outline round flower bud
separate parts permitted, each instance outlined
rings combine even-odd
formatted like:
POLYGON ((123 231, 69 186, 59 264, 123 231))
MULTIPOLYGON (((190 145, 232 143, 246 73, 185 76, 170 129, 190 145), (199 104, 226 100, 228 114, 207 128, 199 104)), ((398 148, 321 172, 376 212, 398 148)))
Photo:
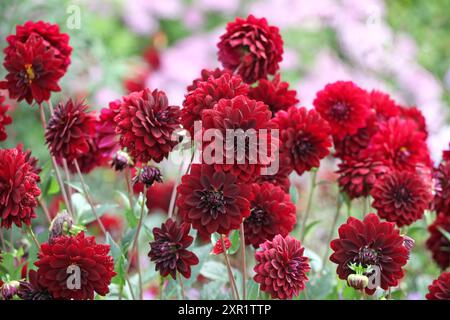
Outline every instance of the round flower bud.
POLYGON ((361 290, 365 289, 368 285, 368 282, 369 280, 367 276, 358 274, 350 274, 347 279, 347 284, 357 290, 361 290))

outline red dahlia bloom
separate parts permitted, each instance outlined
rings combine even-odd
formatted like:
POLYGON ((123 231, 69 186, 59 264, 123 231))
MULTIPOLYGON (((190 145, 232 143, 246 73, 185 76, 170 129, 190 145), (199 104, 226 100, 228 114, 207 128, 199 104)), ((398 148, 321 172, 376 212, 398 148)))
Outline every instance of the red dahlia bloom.
POLYGON ((307 171, 311 170, 313 167, 318 168, 320 165, 320 160, 328 155, 331 144, 330 128, 327 122, 314 110, 308 110, 303 107, 300 108, 292 107, 285 111, 281 111, 277 113, 273 121, 278 125, 280 131, 281 151, 289 155, 291 163, 296 172, 300 175, 307 171))
POLYGON ((34 270, 29 270, 29 282, 25 281, 20 281, 20 283, 17 295, 23 300, 51 300, 53 299, 47 290, 47 289, 40 285, 38 272, 34 270))
POLYGON ((77 236, 61 236, 53 239, 48 243, 43 243, 35 264, 38 268, 39 284, 48 290, 49 293, 56 299, 70 299, 81 300, 94 299, 94 292, 102 296, 106 295, 109 291, 109 287, 111 280, 115 275, 113 258, 108 253, 110 249, 109 245, 97 244, 93 236, 85 237, 84 232, 80 232, 77 236), (71 273, 68 273, 69 267, 73 268, 72 275, 78 267, 79 268, 80 282, 80 289, 73 288, 69 288, 68 284, 71 273))
POLYGON ((449 144, 449 148, 448 150, 444 150, 442 154, 442 159, 446 161, 450 161, 450 142, 449 144))
POLYGON ((313 103, 315 108, 325 120, 327 120, 331 127, 331 134, 338 139, 342 138, 346 135, 352 135, 357 133, 358 129, 365 127, 368 118, 370 114, 369 102, 367 93, 352 82, 348 81, 338 81, 331 84, 327 84, 324 89, 318 92, 316 98, 313 103))
POLYGON ((216 170, 233 173, 241 181, 247 182, 255 179, 261 172, 262 168, 269 166, 274 157, 274 149, 278 147, 278 140, 271 138, 270 129, 276 129, 276 124, 270 122, 271 117, 271 113, 265 104, 250 99, 245 96, 239 95, 232 99, 222 99, 211 109, 204 110, 202 117, 203 130, 216 129, 221 133, 221 136, 215 136, 210 143, 203 143, 203 159, 206 163, 212 164, 206 153, 207 150, 214 150, 215 153, 211 154, 216 170), (227 130, 232 130, 233 134, 227 133, 227 130), (263 133, 262 129, 266 129, 266 134, 263 133), (222 151, 222 158, 218 151, 222 151), (247 133, 247 138, 243 135, 247 133))
POLYGON ((370 156, 378 160, 384 161, 386 165, 399 170, 406 170, 415 171, 418 165, 422 165, 430 167, 431 161, 428 148, 425 139, 425 134, 417 129, 416 124, 411 120, 406 120, 398 118, 391 118, 386 123, 382 123, 377 133, 373 135, 367 149, 362 153, 363 157, 370 156))
POLYGON ((172 219, 168 219, 160 228, 155 227, 153 230, 154 240, 150 244, 151 249, 148 255, 151 261, 155 262, 156 266, 156 270, 160 272, 163 277, 171 275, 173 279, 176 279, 177 272, 184 276, 186 278, 190 278, 191 274, 191 266, 196 265, 200 262, 197 257, 193 252, 186 250, 193 243, 193 237, 189 236, 190 225, 184 222, 180 227, 172 219))
POLYGON ((450 265, 450 242, 448 238, 444 235, 442 231, 450 232, 450 216, 440 212, 434 222, 428 228, 430 235, 426 243, 427 248, 431 251, 434 260, 440 267, 443 270, 447 269, 450 265))
POLYGON ((400 107, 401 118, 413 120, 416 124, 419 131, 423 132, 425 134, 425 138, 428 137, 428 133, 426 124, 426 120, 421 111, 416 107, 400 107))
MULTIPOLYGON (((222 243, 222 239, 219 238, 215 244, 211 253, 211 254, 218 255, 224 252, 224 249, 222 243)), ((224 236, 223 242, 224 242, 226 250, 228 250, 232 245, 228 237, 226 236, 224 236)))
POLYGON ((114 120, 115 116, 118 114, 120 106, 120 100, 115 100, 110 102, 108 108, 102 108, 99 115, 99 118, 96 124, 96 130, 98 142, 97 145, 102 156, 106 161, 106 159, 111 160, 119 149, 118 138, 115 131, 116 127, 116 124, 114 120))
POLYGON ((289 83, 281 81, 280 74, 276 74, 272 80, 262 79, 259 81, 258 86, 251 88, 248 96, 253 99, 264 103, 269 106, 269 108, 274 116, 278 111, 283 110, 287 110, 291 107, 296 105, 299 101, 296 97, 298 91, 294 90, 289 90, 289 83))
MULTIPOLYGON (((115 214, 104 213, 100 218, 100 220, 104 227, 107 232, 111 235, 113 239, 117 239, 121 237, 124 222, 122 216, 115 214)), ((97 220, 95 220, 86 225, 86 226, 92 234, 105 236, 97 220)))
POLYGON ((239 228, 242 220, 250 215, 250 205, 249 200, 251 196, 251 186, 238 184, 235 175, 221 171, 216 171, 213 166, 205 164, 192 164, 190 173, 183 176, 181 184, 177 187, 178 197, 177 203, 180 215, 184 221, 192 224, 193 228, 199 231, 202 235, 209 236, 215 232, 222 234, 228 234, 230 230, 239 228))
POLYGON ((287 236, 293 229, 296 222, 296 208, 290 199, 289 194, 285 193, 281 188, 266 182, 261 184, 252 184, 252 191, 253 195, 250 204, 251 215, 244 220, 245 239, 247 245, 252 245, 256 248, 262 243, 267 240, 272 240, 275 235, 287 236))
POLYGON ((267 78, 267 74, 275 74, 279 68, 279 64, 282 60, 283 48, 283 41, 279 33, 279 29, 273 26, 269 26, 265 18, 257 19, 253 15, 249 15, 247 19, 238 18, 233 22, 228 23, 226 29, 226 33, 222 35, 217 47, 219 48, 218 57, 224 67, 234 71, 241 75, 245 82, 252 83, 260 79, 267 78))
POLYGON ((21 146, 11 149, 0 149, 0 209, 1 227, 11 228, 12 223, 21 228, 23 223, 29 226, 32 219, 36 217, 35 210, 38 204, 37 198, 41 192, 38 186, 40 179, 38 175, 38 170, 35 166, 35 158, 31 157, 30 151, 23 152, 21 146))
POLYGON ((231 99, 238 95, 247 95, 249 88, 247 84, 243 83, 240 76, 235 76, 229 73, 226 73, 217 78, 211 77, 206 81, 197 83, 197 88, 193 91, 187 94, 185 101, 183 103, 183 107, 181 111, 181 122, 184 128, 190 132, 191 138, 194 138, 194 122, 202 120, 201 119, 202 112, 207 109, 212 109, 217 102, 221 99, 231 99))
POLYGON ((146 198, 146 205, 148 209, 149 213, 150 213, 156 210, 161 210, 165 213, 168 213, 172 194, 175 185, 174 181, 167 181, 167 182, 155 184, 151 186, 151 187, 147 189, 146 198))
POLYGON ((63 60, 56 57, 56 52, 52 47, 48 48, 43 39, 39 36, 31 36, 25 43, 17 42, 15 50, 8 54, 5 59, 3 64, 8 73, 5 80, 0 82, 0 89, 8 89, 10 98, 20 101, 24 99, 31 105, 34 99, 39 104, 50 99, 51 92, 57 92, 61 90, 58 84, 59 79, 64 75, 64 71, 63 60))
POLYGON ((374 160, 370 158, 358 160, 350 159, 339 164, 339 169, 337 172, 339 175, 338 181, 340 189, 346 192, 350 199, 361 197, 367 197, 375 183, 379 178, 389 171, 389 168, 383 164, 383 162, 374 160))
POLYGON ((407 171, 397 171, 393 170, 383 175, 380 179, 376 181, 371 191, 371 195, 374 200, 371 206, 376 209, 379 216, 391 222, 395 222, 400 227, 405 225, 409 225, 423 217, 424 212, 429 206, 432 199, 431 188, 430 183, 425 180, 425 178, 416 173, 407 171))
POLYGON ((165 158, 178 142, 172 135, 176 129, 180 129, 180 109, 176 106, 169 106, 167 96, 163 91, 155 90, 152 92, 148 89, 138 92, 134 92, 129 95, 124 97, 117 114, 114 119, 117 125, 116 129, 116 133, 120 135, 120 144, 122 148, 126 148, 131 157, 138 161, 145 163, 151 160, 156 162, 160 162, 165 158))
POLYGON ((289 176, 293 170, 291 162, 289 155, 284 152, 280 152, 278 157, 279 161, 279 166, 278 170, 275 174, 271 174, 261 175, 256 178, 255 182, 258 183, 268 182, 276 186, 280 187, 287 193, 289 193, 290 185, 290 181, 289 176))
POLYGON ((387 94, 377 90, 372 90, 369 95, 369 102, 370 106, 375 112, 378 119, 384 121, 390 118, 395 117, 400 115, 400 111, 399 107, 391 97, 387 94))
MULTIPOLYGON (((369 213, 362 221, 353 217, 349 217, 346 223, 339 227, 339 238, 333 240, 330 244, 331 249, 334 251, 330 257, 331 261, 337 264, 337 273, 340 279, 347 280, 348 276, 354 273, 350 266, 351 263, 360 264, 364 267, 372 266, 381 272, 379 279, 381 288, 386 290, 390 287, 394 287, 398 285, 399 281, 404 275, 404 270, 401 268, 407 263, 409 251, 404 245, 404 237, 401 236, 399 230, 395 228, 395 224, 388 222, 381 222, 375 214, 369 213)), ((369 294, 373 294, 377 288, 366 287, 365 291, 369 294)))
POLYGON ((9 35, 6 39, 9 45, 9 46, 4 49, 5 55, 8 56, 16 50, 18 43, 26 43, 28 39, 34 36, 38 36, 42 37, 45 47, 54 50, 56 58, 61 59, 63 62, 62 67, 65 72, 71 61, 70 56, 72 49, 69 45, 69 35, 65 33, 60 33, 59 26, 56 24, 52 24, 41 21, 34 22, 32 21, 28 21, 23 25, 16 25, 16 35, 9 35))
MULTIPOLYGON (((85 153, 81 154, 72 159, 72 163, 68 164, 69 172, 76 174, 77 170, 73 160, 76 160, 82 173, 87 174, 97 167, 101 166, 105 164, 105 160, 102 155, 98 146, 98 140, 96 136, 93 136, 86 140, 89 146, 89 151, 85 153)), ((63 164, 61 158, 57 158, 57 162, 60 166, 63 164)))
POLYGON ((90 140, 95 132, 95 116, 93 112, 88 112, 88 106, 82 102, 77 102, 70 99, 65 103, 59 103, 55 109, 49 120, 45 133, 46 142, 52 155, 56 157, 60 161, 65 158, 70 165, 77 158, 85 155, 90 152, 90 140))
POLYGON ((434 208, 435 212, 442 212, 450 216, 450 159, 448 160, 443 160, 438 167, 434 172, 435 185, 434 208))
POLYGON ((0 95, 0 141, 2 141, 6 140, 7 136, 7 134, 5 128, 6 125, 10 125, 12 122, 12 118, 8 115, 6 113, 10 107, 9 105, 3 104, 5 100, 5 96, 0 95))
POLYGON ((230 70, 217 68, 215 69, 202 69, 200 77, 193 80, 192 84, 190 84, 187 88, 187 90, 188 94, 198 88, 198 84, 202 82, 204 82, 210 79, 211 76, 214 79, 220 78, 223 74, 228 74, 232 75, 232 73, 230 70))
POLYGON ((257 273, 254 277, 255 282, 259 283, 261 290, 270 294, 273 299, 292 299, 293 296, 297 296, 299 292, 305 289, 305 284, 308 279, 306 273, 310 271, 309 259, 304 255, 304 249, 299 241, 289 235, 285 237, 277 234, 272 241, 267 240, 260 245, 260 250, 255 252, 256 265, 253 270, 257 273))
POLYGON ((435 280, 432 283, 428 288, 429 292, 426 295, 426 299, 429 300, 450 300, 450 272, 444 272, 435 280))

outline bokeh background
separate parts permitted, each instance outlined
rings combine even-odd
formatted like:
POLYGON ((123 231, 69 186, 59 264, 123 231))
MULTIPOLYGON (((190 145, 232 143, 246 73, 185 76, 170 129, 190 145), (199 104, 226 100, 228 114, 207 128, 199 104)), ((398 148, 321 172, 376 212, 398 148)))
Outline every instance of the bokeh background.
MULTIPOLYGON (((428 142, 434 161, 439 161, 450 140, 450 0, 421 1, 417 0, 243 0, 83 0, 75 1, 53 0, 1 0, 0 5, 0 50, 6 46, 5 36, 15 31, 15 26, 29 20, 43 20, 59 24, 62 30, 70 35, 73 49, 71 66, 62 81, 63 92, 52 96, 53 104, 68 97, 84 98, 92 108, 98 110, 131 90, 144 86, 165 90, 171 104, 181 105, 187 85, 200 74, 200 69, 218 67, 216 44, 228 21, 251 13, 259 17, 266 17, 271 24, 279 27, 285 43, 285 51, 281 69, 282 78, 297 90, 301 105, 311 108, 316 92, 330 82, 338 80, 352 80, 365 89, 379 89, 391 94, 399 103, 419 107, 426 118, 430 134, 428 142)), ((408 234, 416 239, 417 244, 408 267, 408 276, 400 288, 392 294, 399 298, 423 298, 427 286, 438 274, 438 270, 430 261, 430 256, 423 248, 427 223, 426 219, 415 224, 408 230, 408 234)), ((14 123, 7 128, 9 139, 0 143, 1 147, 12 147, 21 142, 48 167, 48 153, 43 142, 43 135, 37 108, 12 102, 14 123)), ((318 227, 309 234, 311 252, 321 257, 325 244, 320 242, 325 236, 335 203, 336 187, 322 184, 314 206, 318 227)), ((95 190, 97 199, 110 198, 114 189, 123 187, 111 170, 98 170, 87 178, 95 190)), ((330 266, 330 277, 313 278, 312 283, 321 281, 321 291, 315 293, 314 298, 328 298, 351 297, 351 293, 339 287, 333 275, 334 267, 330 266)), ((294 178, 298 186, 300 207, 307 191, 307 177, 294 178)), ((333 162, 325 163, 319 174, 324 181, 333 180, 333 162)), ((165 163, 166 176, 176 176, 176 167, 165 163)), ((5 75, 5 69, 0 67, 0 78, 5 75)))

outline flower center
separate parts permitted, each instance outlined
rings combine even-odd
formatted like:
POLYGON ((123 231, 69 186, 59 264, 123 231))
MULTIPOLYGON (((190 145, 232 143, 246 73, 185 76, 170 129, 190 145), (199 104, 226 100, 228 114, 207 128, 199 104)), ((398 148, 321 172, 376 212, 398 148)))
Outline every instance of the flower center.
POLYGON ((32 64, 25 64, 25 68, 26 76, 28 83, 30 85, 35 78, 35 73, 32 64))
POLYGON ((400 162, 407 162, 411 154, 407 148, 408 147, 402 147, 398 149, 397 153, 397 157, 400 162))
POLYGON ((377 265, 379 256, 377 251, 367 246, 365 246, 359 250, 358 255, 355 260, 357 261, 354 261, 361 264, 365 267, 367 267, 371 265, 377 265))
POLYGON ((215 219, 217 218, 219 214, 224 214, 226 211, 225 206, 226 202, 222 191, 212 190, 204 190, 200 198, 201 204, 200 202, 200 207, 207 209, 213 218, 215 219))
POLYGON ((409 189, 404 186, 400 186, 395 190, 393 191, 393 195, 396 203, 399 204, 403 204, 411 201, 412 200, 412 196, 409 190, 409 189))
POLYGON ((303 158, 309 154, 312 150, 314 146, 312 142, 308 137, 302 136, 297 138, 297 139, 292 147, 292 153, 294 157, 298 157, 303 158))
POLYGON ((331 107, 331 111, 332 115, 335 119, 342 120, 344 120, 348 118, 349 110, 348 106, 346 103, 342 102, 337 102, 331 107))
POLYGON ((301 274, 302 266, 302 262, 301 260, 297 258, 292 258, 294 259, 290 259, 287 264, 285 269, 287 274, 289 275, 291 279, 297 279, 300 274, 301 274))
POLYGON ((262 209, 258 207, 251 209, 251 215, 247 219, 248 222, 253 225, 264 225, 268 224, 268 217, 265 211, 262 209))

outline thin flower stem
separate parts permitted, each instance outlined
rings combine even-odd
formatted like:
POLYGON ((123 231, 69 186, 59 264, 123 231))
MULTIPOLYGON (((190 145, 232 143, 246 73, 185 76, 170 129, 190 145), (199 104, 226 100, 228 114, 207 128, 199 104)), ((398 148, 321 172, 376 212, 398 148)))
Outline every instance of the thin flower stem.
POLYGON ((87 186, 82 175, 79 165, 76 159, 73 161, 74 164, 77 172, 82 186, 85 197, 88 202, 95 217, 104 235, 108 234, 107 233, 106 229, 103 224, 100 218, 95 209, 95 207, 88 191, 87 186))
POLYGON ((73 212, 72 198, 72 194, 71 181, 70 174, 68 166, 66 159, 63 159, 63 165, 65 173, 65 177, 67 182, 67 188, 68 200, 71 211, 73 212))
POLYGON ((3 232, 4 231, 0 230, 0 241, 2 246, 2 250, 5 251, 7 251, 6 248, 5 242, 3 234, 3 232))
POLYGON ((34 242, 38 249, 38 250, 40 249, 40 245, 39 242, 36 237, 33 231, 31 226, 29 226, 28 225, 27 230, 34 242))
POLYGON ((316 186, 317 170, 315 169, 314 168, 311 174, 311 182, 307 205, 305 213, 303 219, 301 228, 301 242, 303 242, 305 237, 305 234, 306 226, 309 216, 312 204, 313 197, 316 186))
POLYGON ((178 275, 178 276, 181 292, 182 300, 186 300, 185 292, 183 283, 182 276, 179 272, 178 275))
POLYGON ((333 220, 331 229, 327 239, 325 252, 323 257, 322 260, 322 270, 324 269, 329 250, 329 245, 332 239, 336 227, 340 212, 342 204, 341 194, 339 192, 337 199, 337 204, 335 214, 333 220))
POLYGON ((127 166, 125 169, 124 173, 125 177, 127 190, 129 199, 129 202, 131 210, 133 210, 134 206, 133 201, 133 192, 132 188, 131 175, 130 168, 127 166))
POLYGON ((234 300, 239 300, 239 296, 236 285, 231 267, 231 266, 226 248, 224 238, 222 234, 220 236, 224 255, 228 273, 229 279, 233 297, 234 300))
POLYGON ((50 225, 52 220, 50 214, 44 199, 40 199, 38 200, 41 207, 46 217, 47 221, 48 221, 50 225))
POLYGON ((9 239, 10 237, 9 242, 10 250, 13 251, 14 247, 13 229, 12 227, 9 232, 9 239))
POLYGON ((242 273, 243 278, 242 283, 242 290, 243 300, 246 300, 246 276, 247 272, 246 265, 246 251, 245 240, 244 223, 242 222, 240 226, 241 253, 242 273))

